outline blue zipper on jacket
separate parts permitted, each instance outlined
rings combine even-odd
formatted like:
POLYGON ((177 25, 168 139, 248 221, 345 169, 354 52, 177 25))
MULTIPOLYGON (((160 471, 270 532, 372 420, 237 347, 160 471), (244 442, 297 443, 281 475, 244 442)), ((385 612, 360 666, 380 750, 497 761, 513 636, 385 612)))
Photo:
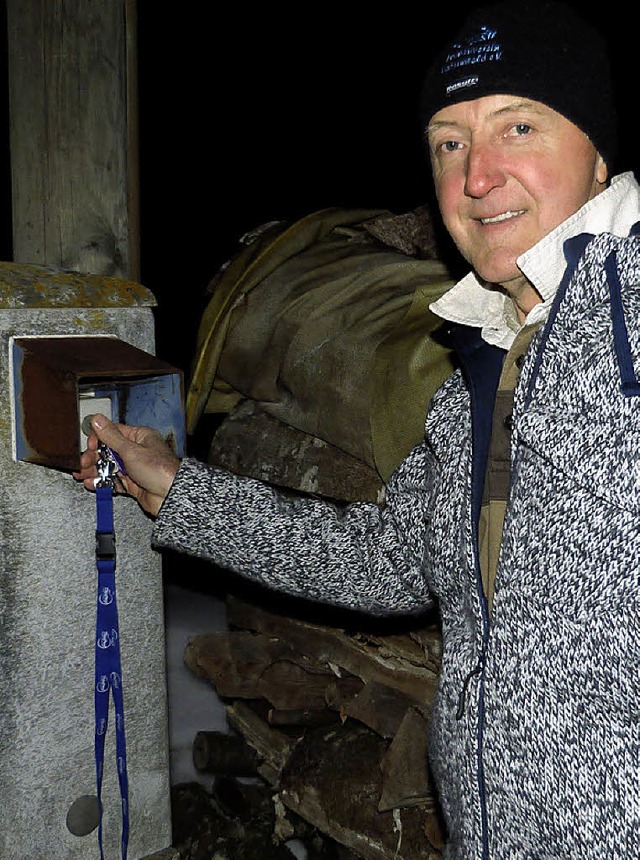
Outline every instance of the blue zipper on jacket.
POLYGON ((534 366, 529 378, 528 386, 524 400, 524 409, 528 407, 531 401, 535 384, 540 368, 547 340, 552 329, 561 303, 564 298, 567 288, 581 257, 590 241, 594 238, 592 234, 583 233, 565 241, 563 249, 567 265, 551 306, 537 349, 534 366))
POLYGON ((476 589, 481 612, 482 626, 481 633, 482 643, 477 666, 467 676, 460 694, 460 700, 457 718, 462 716, 468 685, 473 677, 479 676, 478 731, 477 738, 477 778, 482 827, 482 860, 489 860, 489 848, 483 752, 484 728, 484 678, 487 643, 489 638, 489 611, 479 563, 479 550, 478 529, 483 496, 488 455, 491 437, 495 399, 505 354, 504 350, 489 344, 483 340, 479 329, 460 325, 450 327, 449 332, 467 382, 471 400, 472 439, 472 486, 471 509, 476 589))
MULTIPOLYGON (((481 809, 482 833, 482 859, 490 860, 483 753, 485 676, 486 652, 490 630, 489 610, 480 568, 478 530, 483 497, 496 394, 506 351, 491 345, 482 339, 480 329, 455 324, 449 330, 452 342, 458 355, 470 394, 472 429, 472 489, 471 508, 476 587, 482 616, 482 643, 477 665, 467 676, 460 694, 458 718, 462 716, 468 685, 473 677, 479 676, 477 779, 481 809)), ((565 243, 565 253, 568 265, 552 306, 537 353, 535 366, 526 397, 527 405, 530 400, 536 376, 539 370, 546 339, 571 276, 591 236, 584 234, 565 243)))

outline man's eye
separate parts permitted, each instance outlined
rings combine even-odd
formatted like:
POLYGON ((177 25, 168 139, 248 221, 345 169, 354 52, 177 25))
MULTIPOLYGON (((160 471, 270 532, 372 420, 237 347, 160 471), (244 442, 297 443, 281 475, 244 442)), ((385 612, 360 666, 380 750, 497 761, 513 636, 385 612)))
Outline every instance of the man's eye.
POLYGON ((527 135, 532 131, 532 127, 525 123, 519 123, 513 126, 513 131, 516 136, 523 136, 527 135))
POLYGON ((439 145, 439 149, 445 153, 452 152, 456 151, 461 148, 461 144, 457 141, 453 140, 448 140, 439 145))

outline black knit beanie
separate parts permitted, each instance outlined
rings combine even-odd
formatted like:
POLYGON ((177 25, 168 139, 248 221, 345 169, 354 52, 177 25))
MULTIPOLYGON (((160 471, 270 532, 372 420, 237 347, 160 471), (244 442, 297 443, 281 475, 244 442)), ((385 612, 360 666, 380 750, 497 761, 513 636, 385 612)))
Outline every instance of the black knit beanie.
POLYGON ((617 150, 617 133, 612 78, 606 43, 597 31, 568 6, 558 2, 503 2, 481 8, 471 13, 458 35, 438 56, 427 75, 422 92, 421 105, 422 128, 426 128, 433 115, 445 106, 490 95, 515 95, 539 101, 559 112, 586 133, 611 169, 617 150))

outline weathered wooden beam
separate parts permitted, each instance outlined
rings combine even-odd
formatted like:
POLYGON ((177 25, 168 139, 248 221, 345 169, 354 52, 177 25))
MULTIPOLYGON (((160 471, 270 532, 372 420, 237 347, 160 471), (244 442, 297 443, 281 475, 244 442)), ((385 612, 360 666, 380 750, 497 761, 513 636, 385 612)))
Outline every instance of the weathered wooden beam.
POLYGON ((139 280, 138 173, 136 88, 136 0, 107 0, 95 4, 80 0, 7 0, 8 60, 14 261, 139 280))

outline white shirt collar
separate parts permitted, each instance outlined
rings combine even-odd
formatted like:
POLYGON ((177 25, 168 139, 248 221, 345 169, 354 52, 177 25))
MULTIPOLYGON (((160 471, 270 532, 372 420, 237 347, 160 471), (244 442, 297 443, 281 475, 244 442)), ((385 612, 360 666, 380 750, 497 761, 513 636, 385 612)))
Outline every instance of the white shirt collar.
MULTIPOLYGON (((545 319, 566 267, 563 247, 566 240, 581 233, 597 234, 607 232, 620 236, 626 236, 634 224, 640 220, 640 188, 632 173, 628 172, 614 177, 606 190, 589 201, 575 213, 518 258, 517 265, 542 297, 543 302, 535 306, 526 319, 528 325, 545 319)), ((521 327, 511 299, 499 288, 481 283, 471 271, 430 307, 433 312, 450 321, 482 329, 483 339, 492 344, 508 350, 521 327)))

